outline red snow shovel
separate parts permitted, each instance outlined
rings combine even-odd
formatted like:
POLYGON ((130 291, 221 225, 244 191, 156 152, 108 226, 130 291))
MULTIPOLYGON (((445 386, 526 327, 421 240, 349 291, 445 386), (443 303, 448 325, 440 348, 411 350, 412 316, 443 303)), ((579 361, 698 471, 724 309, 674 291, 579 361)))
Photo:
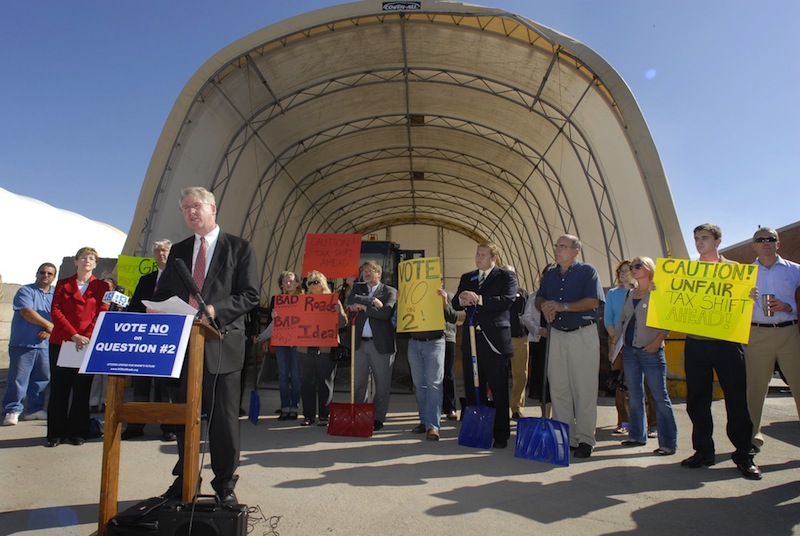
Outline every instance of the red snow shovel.
POLYGON ((521 458, 564 466, 569 466, 570 458, 570 436, 568 424, 558 421, 545 418, 547 385, 547 375, 549 359, 551 329, 548 324, 545 361, 545 370, 542 389, 541 400, 542 418, 520 418, 517 422, 517 427, 515 449, 515 457, 521 458))
POLYGON ((357 315, 353 315, 351 322, 351 335, 350 404, 330 402, 330 416, 327 433, 336 436, 365 437, 371 437, 373 433, 374 417, 374 405, 370 403, 355 404, 355 377, 356 331, 356 321, 357 315))
POLYGON ((473 321, 476 308, 471 315, 467 313, 467 319, 469 323, 469 330, 471 357, 473 374, 473 384, 475 392, 476 405, 466 407, 463 411, 463 421, 459 431, 458 444, 463 446, 484 449, 490 449, 493 441, 493 431, 495 415, 495 409, 482 405, 480 397, 476 342, 476 333, 473 321))

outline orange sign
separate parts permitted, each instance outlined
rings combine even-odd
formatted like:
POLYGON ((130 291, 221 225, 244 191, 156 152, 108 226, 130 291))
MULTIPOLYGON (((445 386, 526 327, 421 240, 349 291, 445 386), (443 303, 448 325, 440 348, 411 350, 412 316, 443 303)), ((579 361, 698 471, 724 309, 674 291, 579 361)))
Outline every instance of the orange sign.
POLYGON ((358 234, 307 234, 306 239, 305 251, 303 261, 303 276, 313 270, 317 270, 324 274, 328 279, 339 278, 345 278, 349 276, 358 276, 362 235, 358 234))
POLYGON ((274 302, 276 315, 273 319, 273 326, 271 342, 271 346, 299 346, 334 347, 338 345, 338 312, 336 308, 339 297, 335 294, 281 294, 275 296, 274 302))

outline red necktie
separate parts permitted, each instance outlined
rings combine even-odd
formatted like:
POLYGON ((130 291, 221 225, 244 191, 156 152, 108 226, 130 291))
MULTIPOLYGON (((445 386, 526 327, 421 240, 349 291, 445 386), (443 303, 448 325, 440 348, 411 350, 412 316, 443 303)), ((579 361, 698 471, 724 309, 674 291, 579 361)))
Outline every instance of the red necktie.
MULTIPOLYGON (((199 250, 195 262, 192 274, 193 279, 199 290, 202 291, 204 283, 205 277, 206 251, 206 242, 204 237, 201 237, 199 250)), ((189 300, 189 304, 196 308, 200 306, 193 294, 189 300)))

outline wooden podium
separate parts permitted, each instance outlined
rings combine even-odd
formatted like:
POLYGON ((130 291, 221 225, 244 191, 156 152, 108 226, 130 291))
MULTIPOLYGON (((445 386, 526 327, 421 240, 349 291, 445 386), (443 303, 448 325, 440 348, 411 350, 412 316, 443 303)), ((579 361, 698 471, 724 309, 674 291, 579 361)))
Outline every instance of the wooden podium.
POLYGON ((198 480, 201 421, 202 379, 204 363, 204 344, 206 340, 220 340, 220 334, 212 328, 195 320, 190 333, 188 356, 186 403, 122 402, 126 376, 109 376, 107 392, 99 513, 98 536, 105 536, 107 523, 117 512, 122 423, 185 424, 185 434, 182 500, 187 503, 193 499, 198 480))

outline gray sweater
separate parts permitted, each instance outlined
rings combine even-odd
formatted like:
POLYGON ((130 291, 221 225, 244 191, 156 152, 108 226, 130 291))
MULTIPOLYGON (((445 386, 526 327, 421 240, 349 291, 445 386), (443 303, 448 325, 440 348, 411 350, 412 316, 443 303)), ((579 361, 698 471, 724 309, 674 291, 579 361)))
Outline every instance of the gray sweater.
POLYGON ((634 310, 632 291, 629 291, 624 300, 623 307, 614 329, 614 335, 624 339, 626 330, 631 319, 635 314, 636 321, 634 329, 633 346, 636 348, 644 348, 654 340, 659 333, 663 333, 666 337, 670 332, 669 331, 650 327, 646 325, 647 315, 650 295, 649 291, 639 302, 634 310))

